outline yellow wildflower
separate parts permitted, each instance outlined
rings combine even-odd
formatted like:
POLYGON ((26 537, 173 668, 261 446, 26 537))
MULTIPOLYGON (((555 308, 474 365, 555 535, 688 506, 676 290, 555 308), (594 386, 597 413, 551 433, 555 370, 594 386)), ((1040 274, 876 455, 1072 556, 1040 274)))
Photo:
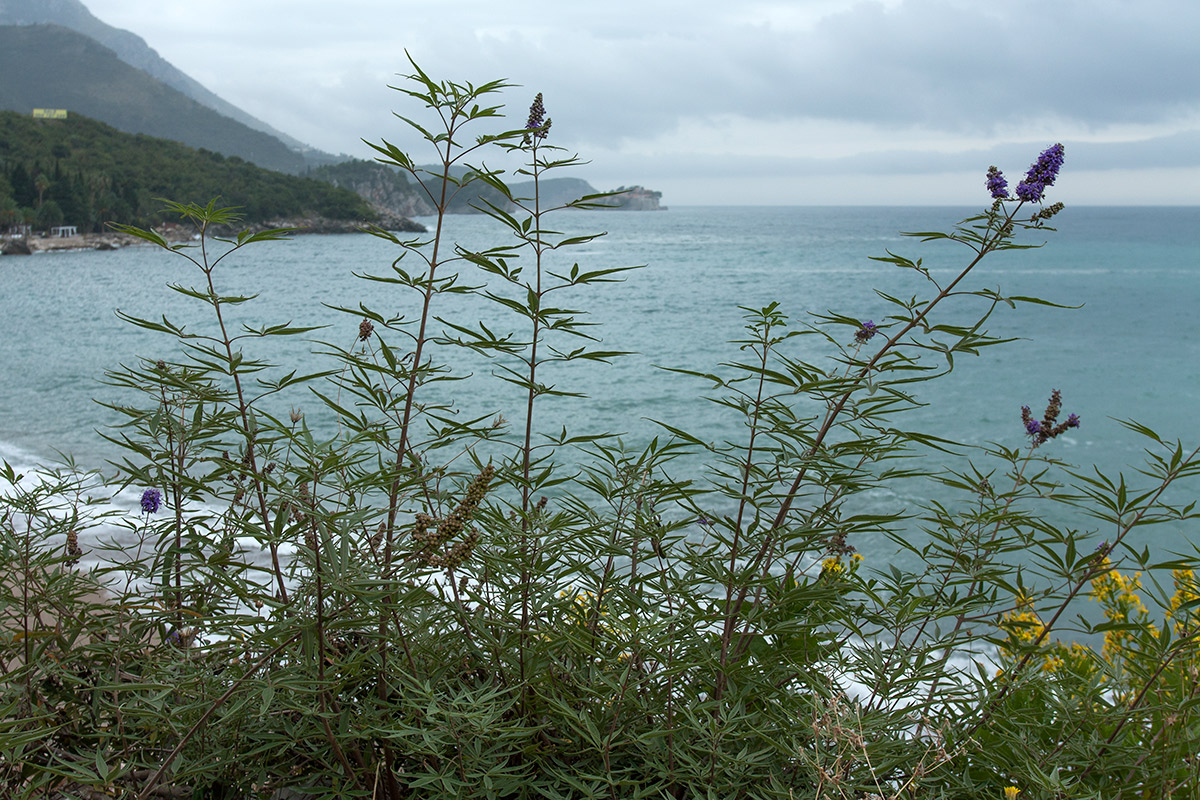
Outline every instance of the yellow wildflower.
POLYGON ((1020 794, 1021 790, 1014 786, 1009 786, 1004 788, 1004 794, 1005 800, 1014 800, 1020 794))
POLYGON ((1200 587, 1198 587, 1196 577, 1191 569, 1180 569, 1172 572, 1176 590, 1170 601, 1170 616, 1174 621, 1176 633, 1181 636, 1185 636, 1190 629, 1194 629, 1196 622, 1197 608, 1181 610, 1184 605, 1200 600, 1200 587))
POLYGON ((1030 646, 1042 636, 1044 625, 1038 614, 1033 610, 1031 598, 1024 594, 1019 594, 1014 609, 1004 614, 1000 621, 1000 628, 1008 634, 1007 644, 1001 646, 1004 655, 1014 659, 1022 649, 1030 646))
MULTIPOLYGON (((1127 577, 1115 569, 1108 569, 1092 581, 1093 597, 1104 606, 1105 616, 1110 622, 1123 624, 1136 623, 1153 635, 1157 635, 1157 627, 1149 621, 1147 609, 1137 592, 1141 587, 1139 572, 1127 577)), ((1122 657, 1132 642, 1133 636, 1129 630, 1110 630, 1105 632, 1105 639, 1102 654, 1109 663, 1114 663, 1122 657)), ((1101 565, 1108 566, 1109 562, 1106 557, 1101 565)))
POLYGON ((821 574, 829 576, 833 578, 840 577, 850 574, 854 574, 863 560, 863 555, 856 553, 850 555, 848 563, 843 561, 841 555, 829 556, 822 561, 822 565, 821 574))

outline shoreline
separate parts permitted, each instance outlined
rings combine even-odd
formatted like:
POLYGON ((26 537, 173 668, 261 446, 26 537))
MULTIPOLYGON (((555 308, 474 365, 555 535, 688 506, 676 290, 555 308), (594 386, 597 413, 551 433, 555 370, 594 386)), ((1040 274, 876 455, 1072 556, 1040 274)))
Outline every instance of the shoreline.
MULTIPOLYGON (((138 237, 116 231, 107 231, 98 233, 82 233, 67 237, 31 236, 0 238, 0 256, 31 255, 39 253, 74 252, 89 250, 106 251, 118 250, 129 246, 150 244, 138 237)), ((242 229, 255 232, 278 228, 291 228, 294 235, 321 234, 364 233, 366 227, 377 224, 390 231, 423 233, 427 231, 425 226, 403 217, 390 216, 377 222, 332 220, 318 217, 247 224, 242 229)), ((199 240, 199 235, 191 227, 169 222, 152 228, 172 246, 199 240)), ((237 235, 222 232, 217 235, 237 235)))

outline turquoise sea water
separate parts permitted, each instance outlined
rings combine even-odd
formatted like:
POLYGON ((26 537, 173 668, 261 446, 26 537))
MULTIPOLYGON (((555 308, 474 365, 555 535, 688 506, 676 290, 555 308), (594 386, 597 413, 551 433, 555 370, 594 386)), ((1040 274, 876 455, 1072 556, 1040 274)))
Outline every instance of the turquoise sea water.
MULTIPOLYGON (((793 319, 828 310, 882 322, 889 310, 873 289, 899 295, 930 294, 918 275, 869 259, 888 250, 923 260, 937 278, 950 278, 970 254, 963 246, 902 238, 899 231, 945 229, 975 208, 682 208, 660 213, 572 212, 557 219, 561 229, 573 232, 608 231, 608 235, 569 254, 585 268, 645 264, 624 282, 558 299, 559 304, 589 310, 606 348, 635 352, 611 367, 591 366, 551 376, 560 388, 588 394, 585 400, 555 401, 545 409, 548 431, 565 421, 587 432, 622 432, 635 443, 658 433, 652 417, 714 439, 738 436, 740 422, 699 398, 707 385, 662 372, 656 366, 706 370, 737 355, 727 341, 741 334, 742 306, 760 307, 776 300, 793 319)), ((974 271, 962 288, 996 288, 1009 295, 1035 295, 1080 309, 1002 308, 988 323, 991 333, 1022 340, 958 362, 952 376, 919 391, 932 405, 913 417, 926 429, 971 443, 998 442, 1016 448, 1024 442, 1019 407, 1030 404, 1038 417, 1052 389, 1062 390, 1065 412, 1079 413, 1084 426, 1053 442, 1057 456, 1110 469, 1138 462, 1144 443, 1115 421, 1132 417, 1186 443, 1200 443, 1200 324, 1195 313, 1200 297, 1200 208, 1070 207, 1055 220, 1058 231, 1026 239, 1044 248, 993 255, 974 271)), ((52 461, 56 451, 72 453, 83 466, 101 466, 113 452, 94 431, 117 419, 93 398, 128 402, 134 399, 98 382, 106 369, 145 358, 173 357, 174 342, 119 322, 113 310, 200 326, 210 324, 201 311, 164 288, 168 282, 197 283, 200 273, 153 247, 0 258, 0 456, 23 466, 52 461)), ((217 273, 224 294, 261 293, 239 322, 330 324, 319 336, 349 347, 359 319, 325 309, 321 303, 354 307, 361 302, 387 315, 418 313, 412 295, 353 277, 354 272, 385 273, 398 252, 385 242, 365 235, 313 236, 255 246, 227 261, 217 273)), ((484 217, 454 217, 450 234, 472 247, 494 242, 499 231, 484 217)), ((296 341, 269 355, 287 363, 314 364, 311 344, 296 341)), ((437 312, 448 318, 472 323, 480 314, 450 302, 437 312)), ((317 404, 303 394, 287 401, 315 414, 317 404)), ((965 320, 967 311, 948 307, 949 319, 965 320)), ((1169 535, 1200 540, 1185 527, 1169 535)))

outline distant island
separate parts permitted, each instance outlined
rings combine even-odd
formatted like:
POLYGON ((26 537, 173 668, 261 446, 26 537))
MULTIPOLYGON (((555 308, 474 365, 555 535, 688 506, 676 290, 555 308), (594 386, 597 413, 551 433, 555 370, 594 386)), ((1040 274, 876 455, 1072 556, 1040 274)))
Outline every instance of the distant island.
POLYGON ((606 197, 601 203, 616 210, 627 210, 648 211, 667 210, 666 206, 659 205, 663 192, 645 189, 642 185, 628 186, 620 186, 611 197, 606 197))

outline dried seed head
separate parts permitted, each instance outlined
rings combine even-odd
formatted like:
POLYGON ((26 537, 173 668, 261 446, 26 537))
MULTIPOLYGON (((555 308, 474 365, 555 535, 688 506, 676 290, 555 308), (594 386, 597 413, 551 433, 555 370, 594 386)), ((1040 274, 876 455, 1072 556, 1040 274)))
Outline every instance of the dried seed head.
POLYGON ((78 535, 75 528, 71 528, 67 533, 66 538, 66 553, 68 557, 67 566, 73 566, 76 564, 83 553, 78 544, 78 535))
POLYGON ((1032 446, 1036 447, 1057 436, 1069 429, 1079 427, 1081 423, 1079 416, 1072 412, 1066 421, 1059 423, 1057 419, 1062 407, 1061 391, 1054 389, 1048 402, 1042 421, 1034 419, 1029 406, 1023 406, 1021 410, 1021 418, 1027 434, 1032 437, 1032 446))

